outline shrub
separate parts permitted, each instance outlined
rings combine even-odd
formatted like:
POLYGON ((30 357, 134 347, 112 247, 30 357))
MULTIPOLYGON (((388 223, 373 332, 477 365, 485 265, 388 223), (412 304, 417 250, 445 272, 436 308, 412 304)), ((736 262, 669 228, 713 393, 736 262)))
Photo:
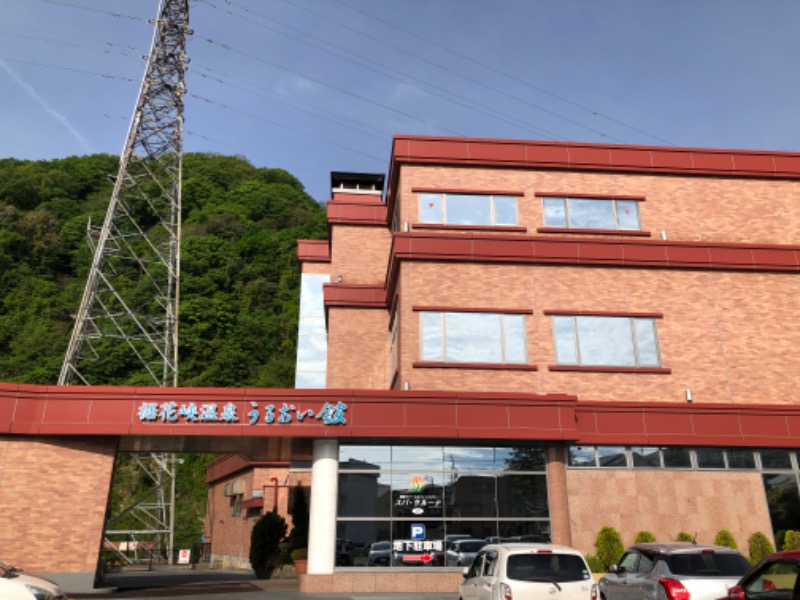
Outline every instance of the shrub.
POLYGON ((280 554, 280 542, 285 538, 288 527, 284 518, 275 509, 263 515, 254 525, 251 534, 251 541, 249 559, 253 570, 260 573, 273 566, 280 554))
POLYGON ((694 536, 684 531, 682 531, 677 534, 675 541, 682 542, 694 542, 695 540, 694 536))
POLYGON ((727 530, 723 529, 718 532, 714 540, 714 544, 734 549, 738 549, 736 542, 732 534, 727 530))
POLYGON ((309 512, 306 494, 303 486, 296 486, 294 489, 292 505, 289 512, 292 517, 292 529, 289 535, 289 545, 290 549, 298 549, 308 547, 309 523, 309 512))
POLYGON ((296 560, 307 560, 308 556, 308 552, 307 548, 298 548, 293 550, 292 550, 290 554, 293 561, 296 560))
POLYGON ((604 526, 598 534, 595 544, 597 551, 597 558, 603 566, 602 571, 607 571, 610 564, 616 564, 623 553, 624 549, 620 535, 613 527, 608 526, 604 526))
POLYGON ((783 540, 783 550, 791 550, 800 549, 800 531, 790 530, 785 532, 783 540))
POLYGON ((751 563, 754 564, 758 562, 770 554, 774 552, 774 547, 765 534, 761 532, 756 532, 748 538, 749 550, 749 558, 751 563))
POLYGON ((592 573, 601 573, 606 572, 606 569, 598 557, 594 555, 585 556, 587 563, 592 573))
POLYGON ((638 532, 635 538, 635 544, 644 543, 649 543, 657 541, 654 535, 648 531, 644 530, 638 532))

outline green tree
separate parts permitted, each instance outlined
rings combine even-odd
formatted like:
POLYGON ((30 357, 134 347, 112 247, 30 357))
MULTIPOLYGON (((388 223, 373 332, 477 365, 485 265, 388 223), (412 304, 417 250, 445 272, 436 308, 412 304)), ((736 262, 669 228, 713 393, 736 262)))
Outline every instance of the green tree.
POLYGON ((619 533, 613 527, 605 526, 599 532, 594 545, 597 550, 596 555, 597 558, 603 566, 603 569, 607 571, 610 565, 617 563, 625 550, 619 533))
POLYGON ((249 557, 250 562, 253 569, 259 577, 268 577, 271 573, 271 569, 280 554, 280 544, 285 538, 288 527, 284 518, 274 509, 264 514, 254 525, 251 534, 249 557))
POLYGON ((309 511, 306 492, 303 486, 295 486, 293 494, 293 500, 289 512, 292 518, 292 528, 289 537, 289 550, 304 549, 308 547, 309 523, 309 511))
POLYGON ((727 530, 723 529, 718 532, 715 537, 714 544, 727 547, 734 549, 737 549, 738 547, 734 538, 732 534, 727 530))
POLYGON ((786 531, 783 539, 783 543, 782 550, 795 550, 800 549, 800 531, 789 530, 786 531))
POLYGON ((765 534, 761 532, 756 532, 748 538, 749 552, 750 563, 755 564, 770 554, 774 552, 774 548, 772 544, 765 534))
POLYGON ((635 538, 635 544, 644 543, 650 543, 656 541, 656 537, 649 531, 644 530, 638 532, 635 538))
POLYGON ((676 536, 675 541, 682 542, 695 542, 695 537, 688 533, 684 531, 680 531, 676 536))

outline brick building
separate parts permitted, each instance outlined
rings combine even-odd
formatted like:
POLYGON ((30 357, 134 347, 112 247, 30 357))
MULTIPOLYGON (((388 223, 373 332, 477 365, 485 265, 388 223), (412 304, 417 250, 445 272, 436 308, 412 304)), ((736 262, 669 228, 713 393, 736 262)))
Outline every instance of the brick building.
MULTIPOLYGON (((728 529, 743 548, 754 531, 772 536, 800 525, 797 476, 800 417, 794 396, 800 377, 790 353, 800 340, 800 155, 785 153, 400 136, 394 140, 386 190, 382 174, 333 173, 329 241, 301 241, 302 293, 296 388, 321 390, 362 433, 330 434, 312 441, 310 452, 267 467, 278 481, 312 477, 310 569, 303 585, 307 590, 371 591, 403 573, 369 573, 367 547, 377 541, 390 541, 394 565, 425 567, 429 576, 441 562, 446 535, 467 534, 476 537, 534 536, 572 545, 591 555, 598 530, 611 524, 629 544, 642 529, 665 541, 684 531, 711 543, 719 530, 728 529), (336 540, 350 540, 354 549, 351 562, 335 555, 336 540)), ((213 492, 239 475, 258 477, 261 467, 244 463, 224 469, 225 457, 209 477, 213 492)), ((418 585, 453 586, 452 573, 443 568, 438 581, 418 585)), ((229 555, 229 548, 212 537, 212 554, 229 555)))
POLYGON ((757 530, 780 541, 780 531, 800 528, 798 489, 800 409, 794 395, 800 380, 792 353, 800 338, 800 153, 785 153, 397 136, 387 175, 333 173, 329 241, 300 241, 302 278, 296 390, 42 386, 0 383, 0 512, 14 516, 13 527, 0 527, 2 559, 80 586, 96 585, 106 502, 117 451, 227 453, 208 468, 209 503, 205 535, 213 560, 233 565, 246 560, 252 522, 275 505, 285 515, 291 489, 310 486, 309 566, 300 586, 305 591, 455 590, 461 570, 442 565, 447 535, 548 538, 591 554, 599 528, 613 525, 628 544, 641 529, 667 541, 683 530, 707 543, 724 527, 743 548, 757 530))

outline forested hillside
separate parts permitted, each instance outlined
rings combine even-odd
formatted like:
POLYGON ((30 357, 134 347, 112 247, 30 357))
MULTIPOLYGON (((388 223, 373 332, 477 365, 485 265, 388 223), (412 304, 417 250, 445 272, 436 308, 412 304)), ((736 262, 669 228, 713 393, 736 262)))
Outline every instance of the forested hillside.
MULTIPOLYGON (((293 387, 299 289, 299 266, 296 259, 296 239, 322 239, 327 236, 324 208, 305 192, 301 183, 285 170, 254 167, 243 158, 189 153, 184 157, 179 346, 180 386, 249 387, 293 387)), ((55 385, 91 262, 86 230, 88 220, 97 225, 102 223, 113 187, 109 178, 117 173, 117 158, 106 154, 47 161, 0 160, 0 381, 55 385)), ((177 547, 199 541, 205 504, 204 467, 209 457, 185 457, 178 480, 177 547)), ((149 486, 123 467, 116 472, 113 499, 117 509, 149 486)), ((109 372, 106 379, 97 383, 120 385, 140 383, 136 373, 109 372)))

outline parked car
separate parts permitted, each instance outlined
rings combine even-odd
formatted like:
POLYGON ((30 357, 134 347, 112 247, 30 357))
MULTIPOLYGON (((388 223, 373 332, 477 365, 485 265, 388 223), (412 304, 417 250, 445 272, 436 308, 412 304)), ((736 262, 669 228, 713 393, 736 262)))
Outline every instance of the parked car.
POLYGON ((14 566, 0 561, 0 597, 4 600, 67 600, 66 596, 56 583, 42 577, 29 574, 14 566))
POLYGON ((663 543, 641 543, 627 549, 617 565, 611 565, 608 575, 601 578, 598 583, 601 600, 716 600, 726 596, 729 588, 733 587, 749 568, 749 562, 737 551, 727 547, 679 542, 663 543))
POLYGON ((377 541, 370 545, 368 554, 367 563, 368 566, 390 566, 391 564, 392 549, 391 542, 387 541, 377 541))
POLYGON ((445 554, 445 566, 469 566, 479 550, 487 544, 487 540, 466 538, 452 541, 448 545, 445 554))
POLYGON ((459 587, 460 600, 540 600, 551 596, 560 600, 597 600, 597 588, 586 560, 578 550, 565 546, 546 544, 507 543, 486 545, 480 550, 470 566, 464 569, 464 578, 459 587))
POLYGON ((800 550, 789 550, 772 554, 764 559, 754 566, 741 578, 739 582, 728 591, 727 600, 795 600, 800 598, 800 550))

